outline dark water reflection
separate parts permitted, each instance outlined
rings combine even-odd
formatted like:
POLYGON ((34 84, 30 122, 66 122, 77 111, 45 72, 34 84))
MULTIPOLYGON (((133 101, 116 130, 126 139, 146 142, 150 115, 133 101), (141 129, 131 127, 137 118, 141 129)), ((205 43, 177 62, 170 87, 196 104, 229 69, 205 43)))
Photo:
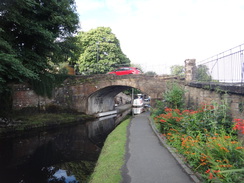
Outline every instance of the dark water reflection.
POLYGON ((87 179, 93 170, 104 142, 107 136, 120 122, 130 111, 126 111, 126 112, 117 116, 112 116, 101 119, 101 118, 91 122, 87 122, 57 129, 49 131, 36 131, 35 136, 31 132, 22 134, 22 136, 17 138, 0 139, 0 183, 15 183, 21 182, 25 183, 66 182, 87 182, 87 179))

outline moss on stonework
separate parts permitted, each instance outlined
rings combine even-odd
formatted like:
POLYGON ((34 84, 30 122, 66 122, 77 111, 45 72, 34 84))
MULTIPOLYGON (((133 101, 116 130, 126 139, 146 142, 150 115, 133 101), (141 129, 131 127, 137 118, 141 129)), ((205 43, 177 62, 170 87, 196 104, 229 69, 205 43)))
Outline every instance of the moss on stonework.
POLYGON ((35 112, 33 111, 32 113, 24 112, 20 112, 14 113, 11 119, 5 119, 3 123, 3 118, 0 127, 0 136, 3 136, 2 137, 11 135, 11 133, 13 133, 35 129, 44 128, 56 128, 60 127, 64 125, 68 125, 85 122, 94 119, 94 117, 92 116, 80 113, 75 113, 65 112, 63 111, 59 113, 35 112))

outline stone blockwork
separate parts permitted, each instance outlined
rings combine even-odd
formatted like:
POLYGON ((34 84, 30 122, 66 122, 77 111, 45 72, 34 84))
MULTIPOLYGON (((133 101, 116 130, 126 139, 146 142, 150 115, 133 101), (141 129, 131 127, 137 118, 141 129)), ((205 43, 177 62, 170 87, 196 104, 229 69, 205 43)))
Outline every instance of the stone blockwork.
POLYGON ((194 59, 188 59, 186 60, 185 61, 185 79, 187 82, 190 81, 195 80, 196 74, 196 62, 195 64, 196 60, 194 59))
POLYGON ((45 110, 45 107, 46 105, 51 103, 52 101, 52 100, 46 97, 42 97, 37 95, 31 88, 28 84, 17 84, 19 85, 14 85, 12 86, 13 92, 13 96, 12 94, 13 100, 13 108, 17 110, 20 109, 30 107, 34 107, 45 110))
POLYGON ((122 92, 120 93, 117 95, 116 95, 114 99, 116 106, 127 104, 130 104, 132 99, 131 96, 127 95, 122 92))
POLYGON ((160 76, 134 75, 114 76, 116 75, 96 75, 92 76, 76 76, 68 78, 63 84, 63 86, 55 89, 53 93, 53 98, 50 99, 38 96, 26 85, 13 86, 14 90, 13 97, 13 105, 14 109, 20 109, 26 107, 40 107, 44 108, 48 105, 56 105, 65 108, 69 108, 74 109, 80 112, 84 112, 88 114, 95 114, 100 112, 104 112, 114 110, 114 97, 119 93, 127 89, 132 88, 136 88, 142 91, 142 93, 146 94, 151 97, 151 101, 152 105, 158 100, 162 99, 162 95, 165 90, 167 81, 176 79, 174 77, 160 76))
MULTIPOLYGON (((113 76, 115 75, 96 75, 92 76, 81 76, 71 77, 64 82, 62 87, 56 88, 51 99, 36 95, 32 89, 27 85, 13 85, 13 109, 19 109, 27 107, 37 107, 45 110, 45 107, 49 105, 56 105, 61 107, 74 109, 80 112, 84 112, 88 114, 93 114, 114 110, 115 96, 121 92, 132 87, 140 90, 145 94, 151 97, 151 104, 153 107, 157 100, 161 100, 166 87, 167 81, 177 81, 176 78, 172 77, 137 75, 113 76)), ((210 103, 214 101, 219 103, 224 100, 227 100, 229 105, 231 108, 232 115, 236 118, 243 118, 244 114, 244 94, 239 91, 235 94, 233 92, 226 95, 212 88, 207 89, 201 88, 197 85, 191 85, 190 81, 183 83, 187 91, 186 96, 188 106, 195 105, 199 105, 202 103, 210 103)), ((195 67, 190 62, 191 68, 195 67)))
POLYGON ((157 100, 162 98, 162 93, 164 92, 166 83, 167 80, 171 80, 174 78, 164 77, 157 77, 142 75, 126 75, 122 76, 108 75, 93 75, 95 76, 86 77, 82 76, 73 78, 73 79, 66 80, 65 87, 67 91, 72 97, 69 98, 70 106, 80 111, 84 111, 88 114, 93 114, 106 111, 114 110, 114 97, 119 93, 127 89, 132 88, 136 88, 140 90, 144 93, 150 96, 153 101, 157 100))
POLYGON ((223 104, 223 102, 227 103, 227 104, 230 108, 231 113, 234 118, 243 118, 244 116, 244 95, 234 94, 214 91, 201 88, 192 87, 188 86, 185 86, 186 91, 187 91, 185 95, 186 99, 187 106, 190 107, 195 106, 199 106, 202 104, 212 104, 214 101, 214 103, 223 104))
POLYGON ((223 104, 224 101, 230 108, 231 113, 234 118, 244 118, 244 86, 242 85, 236 85, 229 83, 205 82, 197 82, 193 80, 195 80, 196 72, 196 60, 194 59, 188 59, 186 60, 185 61, 185 71, 186 69, 185 77, 185 81, 184 85, 187 92, 186 93, 186 102, 188 107, 197 106, 198 106, 204 103, 205 104, 210 104, 214 102, 219 104, 223 104))

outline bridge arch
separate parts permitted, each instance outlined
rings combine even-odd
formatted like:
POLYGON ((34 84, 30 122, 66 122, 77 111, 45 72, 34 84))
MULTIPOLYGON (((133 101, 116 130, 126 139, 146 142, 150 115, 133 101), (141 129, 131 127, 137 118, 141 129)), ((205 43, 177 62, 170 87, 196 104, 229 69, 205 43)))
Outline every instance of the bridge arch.
MULTIPOLYGON (((115 106, 114 100, 115 96, 121 92, 134 87, 130 86, 122 85, 113 85, 111 86, 107 86, 96 91, 89 96, 88 95, 87 108, 87 114, 92 114, 99 113, 101 112, 114 110, 114 104, 115 106)), ((140 88, 134 88, 142 91, 141 92, 150 96, 146 91, 143 91, 140 88)))
POLYGON ((88 114, 94 114, 114 110, 114 97, 119 93, 129 88, 135 88, 150 96, 153 104, 155 100, 162 98, 162 94, 166 87, 166 81, 174 79, 176 78, 162 77, 156 76, 158 77, 143 75, 126 75, 122 76, 108 75, 95 75, 93 76, 79 76, 71 78, 65 81, 64 87, 67 87, 68 93, 73 96, 67 97, 71 99, 70 103, 71 107, 81 112, 84 112, 88 114))
POLYGON ((107 111, 114 110, 114 99, 117 94, 127 89, 132 88, 128 86, 117 85, 113 85, 115 86, 108 86, 98 90, 91 94, 88 98, 87 109, 87 113, 89 114, 93 114, 102 112, 107 111))

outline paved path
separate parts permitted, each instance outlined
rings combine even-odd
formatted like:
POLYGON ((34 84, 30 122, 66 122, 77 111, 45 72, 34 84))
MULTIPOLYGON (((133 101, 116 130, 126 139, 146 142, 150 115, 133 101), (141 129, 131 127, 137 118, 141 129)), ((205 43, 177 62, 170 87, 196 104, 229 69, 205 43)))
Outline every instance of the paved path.
POLYGON ((126 162, 123 168, 123 183, 191 183, 193 182, 189 175, 185 173, 185 172, 171 154, 160 142, 158 138, 153 131, 150 125, 149 121, 147 117, 150 114, 146 113, 142 113, 144 114, 137 115, 132 119, 131 123, 128 128, 127 149, 126 158, 126 162))

